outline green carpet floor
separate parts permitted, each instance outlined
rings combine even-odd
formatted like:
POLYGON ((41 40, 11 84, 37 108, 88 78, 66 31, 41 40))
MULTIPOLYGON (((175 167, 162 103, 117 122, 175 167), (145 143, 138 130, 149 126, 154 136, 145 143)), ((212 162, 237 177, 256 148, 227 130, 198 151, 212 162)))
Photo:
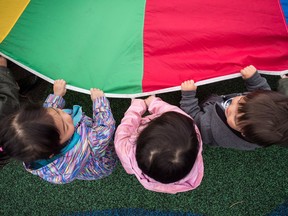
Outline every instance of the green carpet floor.
MULTIPOLYGON (((288 148, 271 147, 248 152, 205 146, 203 152, 205 172, 202 184, 195 190, 175 195, 156 193, 144 189, 134 176, 126 174, 119 163, 113 174, 104 179, 96 181, 75 181, 65 185, 55 185, 44 181, 39 178, 25 171, 21 163, 13 161, 0 170, 0 215, 59 215, 90 211, 124 208, 133 208, 150 210, 191 212, 196 214, 213 216, 218 215, 266 215, 286 200, 288 196, 288 170, 287 166, 288 148)), ((212 93, 223 94, 244 91, 244 86, 241 78, 231 80, 198 87, 198 95, 201 100, 212 93)), ((67 107, 76 104, 82 105, 85 112, 91 116, 91 101, 88 95, 68 91, 66 97, 67 107)), ((118 125, 131 99, 110 99, 113 113, 118 125)), ((180 92, 157 95, 171 104, 179 105, 180 97, 180 92)), ((266 77, 274 90, 277 84, 278 77, 266 77)), ((52 91, 51 85, 47 84, 48 89, 39 95, 39 101, 43 101, 47 93, 52 91)))

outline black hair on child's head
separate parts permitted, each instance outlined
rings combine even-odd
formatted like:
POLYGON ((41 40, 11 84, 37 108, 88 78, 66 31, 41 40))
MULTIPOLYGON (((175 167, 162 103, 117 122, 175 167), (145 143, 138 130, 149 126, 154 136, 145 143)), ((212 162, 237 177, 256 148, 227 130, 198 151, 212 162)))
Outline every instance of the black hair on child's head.
POLYGON ((191 171, 198 154, 199 144, 193 120, 185 115, 175 112, 167 112, 149 122, 148 126, 141 132, 137 140, 136 153, 136 160, 140 169, 148 176, 164 184, 172 183, 183 179, 191 171))
POLYGON ((248 94, 243 98, 243 102, 239 103, 238 116, 237 121, 237 125, 241 128, 241 132, 246 139, 252 142, 262 146, 269 146, 275 144, 284 145, 288 145, 288 97, 280 93, 274 91, 264 90, 258 90, 248 94))
POLYGON ((15 114, 8 116, 1 121, 0 130, 0 146, 2 146, 5 152, 11 157, 27 163, 32 162, 39 159, 48 159, 51 155, 59 153, 61 149, 59 132, 56 126, 52 117, 48 114, 48 110, 38 105, 33 104, 29 104, 24 106, 15 114))

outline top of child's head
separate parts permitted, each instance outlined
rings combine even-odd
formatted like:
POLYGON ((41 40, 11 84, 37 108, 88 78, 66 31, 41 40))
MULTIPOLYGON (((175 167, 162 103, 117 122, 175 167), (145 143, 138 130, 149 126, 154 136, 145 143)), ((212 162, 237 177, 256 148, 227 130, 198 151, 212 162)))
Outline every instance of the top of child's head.
POLYGON ((288 145, 288 97, 283 94, 274 91, 266 90, 258 90, 248 94, 244 97, 242 101, 239 105, 238 112, 238 118, 237 123, 241 130, 242 135, 249 141, 265 147, 268 146, 277 144, 282 145, 288 145))
POLYGON ((11 157, 16 159, 27 163, 32 162, 36 160, 43 159, 47 159, 54 155, 59 153, 61 149, 60 138, 60 134, 58 129, 55 124, 54 120, 48 112, 48 109, 44 108, 39 105, 31 104, 24 106, 16 113, 10 115, 6 117, 1 121, 0 130, 0 138, 1 136, 0 144, 3 148, 6 153, 11 157))
POLYGON ((150 121, 140 134, 137 140, 136 153, 136 159, 139 167, 143 172, 143 173, 157 181, 166 184, 176 182, 182 179, 189 174, 197 158, 199 147, 199 141, 194 122, 191 118, 177 112, 167 112, 150 121))

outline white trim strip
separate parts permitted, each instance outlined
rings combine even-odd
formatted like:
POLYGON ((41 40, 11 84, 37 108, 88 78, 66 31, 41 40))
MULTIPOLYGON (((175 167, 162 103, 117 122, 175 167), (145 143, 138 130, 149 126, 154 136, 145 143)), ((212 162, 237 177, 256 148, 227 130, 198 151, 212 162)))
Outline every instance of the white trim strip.
MULTIPOLYGON (((121 94, 105 93, 105 96, 109 98, 132 98, 141 97, 158 94, 172 92, 181 90, 181 85, 173 87, 148 92, 132 94, 121 94)), ((236 78, 241 76, 241 74, 239 73, 236 73, 232 74, 208 79, 197 82, 196 85, 199 86, 212 83, 226 80, 236 78)), ((54 83, 54 80, 26 66, 19 62, 0 52, 0 56, 1 55, 28 71, 49 82, 52 84, 54 83)), ((272 71, 258 70, 259 73, 269 75, 277 75, 282 76, 286 74, 288 74, 288 70, 278 71, 272 71)), ((90 91, 85 89, 69 85, 66 86, 67 89, 87 94, 90 94, 90 91)))

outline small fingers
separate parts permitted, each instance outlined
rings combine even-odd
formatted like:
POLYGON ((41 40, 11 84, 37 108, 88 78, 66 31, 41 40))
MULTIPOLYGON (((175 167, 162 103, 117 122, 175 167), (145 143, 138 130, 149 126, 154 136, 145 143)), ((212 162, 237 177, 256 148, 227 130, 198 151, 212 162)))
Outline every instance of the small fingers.
POLYGON ((90 92, 100 91, 98 92, 104 92, 100 89, 96 88, 92 88, 91 87, 90 92))
POLYGON ((104 96, 104 92, 101 90, 97 88, 91 88, 90 91, 91 95, 91 99, 94 100, 97 98, 104 96))
POLYGON ((63 79, 57 79, 59 80, 55 80, 54 84, 66 84, 66 81, 63 79))
POLYGON ((66 81, 62 79, 58 79, 60 80, 55 80, 53 88, 54 94, 60 96, 64 96, 66 93, 66 81))
POLYGON ((188 81, 184 81, 181 85, 194 85, 194 80, 186 80, 188 81))
POLYGON ((181 90, 185 91, 192 90, 196 90, 197 86, 195 84, 194 80, 189 80, 182 82, 181 86, 181 90))
POLYGON ((241 70, 240 69, 241 74, 244 79, 247 79, 251 77, 255 74, 257 70, 253 65, 250 65, 246 67, 241 70))
POLYGON ((256 68, 252 65, 250 65, 246 67, 241 70, 242 71, 246 71, 244 72, 251 71, 256 71, 256 68))

